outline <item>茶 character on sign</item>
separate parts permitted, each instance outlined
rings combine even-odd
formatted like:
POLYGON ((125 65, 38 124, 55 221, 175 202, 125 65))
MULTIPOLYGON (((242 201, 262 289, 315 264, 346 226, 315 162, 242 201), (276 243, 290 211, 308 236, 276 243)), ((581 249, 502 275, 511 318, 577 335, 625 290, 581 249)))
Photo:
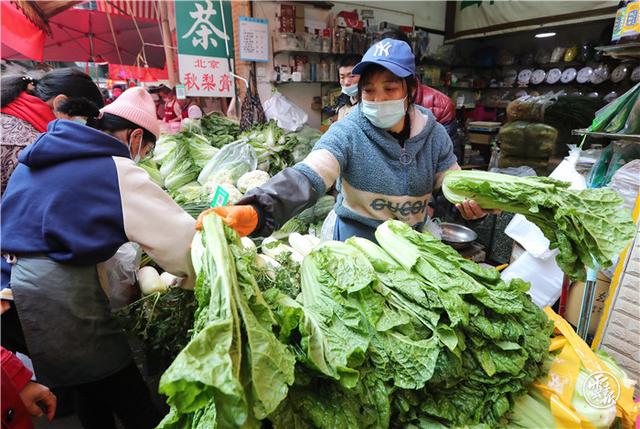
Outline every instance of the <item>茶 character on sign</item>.
POLYGON ((196 11, 188 13, 195 21, 187 33, 182 36, 183 40, 190 37, 195 33, 198 37, 193 37, 192 40, 193 47, 201 45, 204 50, 208 49, 209 43, 210 41, 213 47, 218 47, 218 41, 213 37, 209 37, 213 34, 226 41, 230 40, 229 36, 224 32, 217 28, 209 19, 219 13, 214 8, 211 0, 204 0, 206 4, 206 10, 200 3, 194 3, 196 11))
POLYGON ((200 90, 200 86, 197 83, 197 77, 195 74, 191 73, 186 73, 184 77, 184 85, 187 90, 188 90, 195 87, 198 90, 200 90))
POLYGON ((204 74, 202 77, 202 81, 201 85, 203 90, 209 91, 213 91, 215 89, 216 85, 215 80, 215 76, 212 74, 204 74))
POLYGON ((228 74, 224 74, 220 77, 219 88, 219 92, 225 92, 230 90, 231 88, 231 82, 228 74))

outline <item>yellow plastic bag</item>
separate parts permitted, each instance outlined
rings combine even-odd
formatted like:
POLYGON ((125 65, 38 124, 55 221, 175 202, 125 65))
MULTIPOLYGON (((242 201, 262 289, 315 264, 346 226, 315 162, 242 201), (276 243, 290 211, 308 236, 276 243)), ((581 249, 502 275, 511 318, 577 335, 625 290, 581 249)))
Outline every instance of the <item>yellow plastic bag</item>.
POLYGON ((606 362, 596 355, 582 339, 578 337, 568 322, 554 312, 551 308, 547 307, 544 311, 555 326, 555 330, 550 347, 550 351, 561 351, 555 357, 546 380, 534 384, 534 388, 548 400, 558 429, 595 429, 593 423, 575 409, 572 403, 573 396, 578 384, 580 370, 582 366, 589 374, 584 382, 585 399, 593 401, 592 406, 598 408, 609 403, 613 406, 615 400, 616 416, 621 418, 624 429, 631 429, 635 427, 635 421, 640 409, 640 405, 633 403, 633 387, 625 385, 625 380, 621 379, 608 367, 606 362))

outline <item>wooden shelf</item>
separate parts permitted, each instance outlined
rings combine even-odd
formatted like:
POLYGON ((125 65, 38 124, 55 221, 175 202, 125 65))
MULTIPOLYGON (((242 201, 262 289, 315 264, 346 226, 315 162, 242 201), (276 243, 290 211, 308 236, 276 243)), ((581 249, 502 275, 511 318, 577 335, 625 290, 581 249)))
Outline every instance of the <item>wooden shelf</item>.
POLYGON ((464 170, 475 169, 487 169, 489 165, 488 163, 486 164, 472 164, 464 165, 460 168, 464 170))
POLYGON ((590 132, 585 129, 577 129, 572 131, 572 135, 584 135, 589 136, 595 138, 603 138, 615 140, 623 140, 635 142, 640 144, 640 135, 634 134, 636 135, 622 134, 614 133, 594 132, 590 132))

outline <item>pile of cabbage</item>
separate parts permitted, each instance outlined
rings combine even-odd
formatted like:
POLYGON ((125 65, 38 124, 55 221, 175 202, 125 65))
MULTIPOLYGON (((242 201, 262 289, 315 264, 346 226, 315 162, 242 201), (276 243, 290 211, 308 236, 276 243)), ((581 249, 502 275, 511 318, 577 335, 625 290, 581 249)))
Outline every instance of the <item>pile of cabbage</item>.
MULTIPOLYGON (((195 292, 198 304, 191 339, 162 377, 159 391, 166 396, 171 410, 159 427, 164 428, 259 428, 267 419, 274 428, 421 428, 470 427, 495 428, 508 424, 507 414, 532 382, 543 374, 553 325, 543 312, 534 305, 527 294, 528 283, 515 279, 506 284, 495 269, 485 268, 467 260, 429 234, 420 234, 399 221, 387 221, 375 233, 380 246, 363 239, 305 245, 289 242, 291 248, 303 256, 299 271, 299 288, 291 287, 295 279, 264 275, 254 246, 246 245, 214 215, 205 216, 202 229, 193 240, 192 259, 198 276, 195 292)), ((277 259, 289 251, 284 243, 270 242, 265 250, 277 259)), ((287 270, 295 274, 295 257, 287 270)))
POLYGON ((180 204, 210 204, 219 186, 228 196, 227 204, 232 204, 238 201, 247 191, 264 183, 274 174, 291 165, 302 160, 310 151, 321 134, 318 130, 306 126, 296 133, 286 133, 272 121, 266 124, 259 124, 241 134, 236 124, 229 120, 216 115, 210 115, 199 121, 187 121, 182 132, 172 135, 164 135, 158 140, 153 155, 141 162, 140 166, 146 170, 154 182, 167 190, 175 201, 180 204))

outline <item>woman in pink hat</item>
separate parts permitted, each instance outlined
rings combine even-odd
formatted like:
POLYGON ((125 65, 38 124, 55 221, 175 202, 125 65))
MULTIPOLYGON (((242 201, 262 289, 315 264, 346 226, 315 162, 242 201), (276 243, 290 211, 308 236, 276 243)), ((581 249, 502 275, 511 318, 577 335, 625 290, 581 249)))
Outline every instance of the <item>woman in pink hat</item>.
POLYGON ((3 317, 3 345, 11 350, 26 353, 32 360, 38 381, 50 387, 74 386, 77 390, 79 417, 85 428, 115 428, 113 414, 117 415, 126 428, 153 428, 161 418, 135 364, 126 338, 110 313, 101 264, 115 254, 117 249, 126 242, 136 242, 166 271, 184 278, 183 286, 193 286, 194 274, 190 258, 190 245, 194 232, 194 220, 185 212, 136 164, 154 145, 160 133, 152 97, 143 88, 131 88, 102 110, 99 118, 89 118, 86 126, 70 120, 55 120, 49 124, 48 131, 21 152, 18 165, 9 182, 2 200, 2 288, 12 288, 15 331, 21 326, 24 336, 11 336, 15 344, 5 345, 5 330, 13 319, 3 317))

